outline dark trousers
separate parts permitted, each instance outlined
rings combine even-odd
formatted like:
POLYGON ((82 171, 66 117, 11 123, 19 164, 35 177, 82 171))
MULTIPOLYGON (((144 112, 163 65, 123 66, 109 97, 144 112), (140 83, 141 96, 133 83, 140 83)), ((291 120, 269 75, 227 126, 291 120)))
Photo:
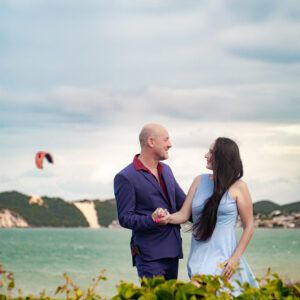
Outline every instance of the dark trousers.
POLYGON ((164 276, 166 280, 173 279, 177 279, 178 275, 178 263, 179 259, 177 257, 175 258, 166 258, 153 261, 147 261, 143 260, 140 256, 136 255, 135 258, 135 264, 137 268, 139 278, 145 277, 152 278, 158 276, 164 276))

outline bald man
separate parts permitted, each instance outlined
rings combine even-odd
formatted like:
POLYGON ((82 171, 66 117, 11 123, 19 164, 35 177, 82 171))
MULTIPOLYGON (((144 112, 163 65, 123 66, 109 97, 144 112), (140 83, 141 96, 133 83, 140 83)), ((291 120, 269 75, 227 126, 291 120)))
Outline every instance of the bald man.
POLYGON ((137 267, 138 277, 153 277, 161 275, 167 279, 177 279, 178 273, 178 259, 183 258, 180 231, 180 226, 176 225, 159 223, 154 222, 152 218, 152 214, 155 209, 159 207, 164 209, 171 213, 178 211, 181 207, 185 199, 185 195, 175 179, 169 166, 160 161, 168 159, 168 151, 172 147, 167 130, 162 125, 150 123, 144 126, 139 136, 141 148, 140 154, 135 155, 133 162, 115 176, 114 183, 114 188, 117 205, 118 215, 120 225, 124 227, 132 230, 131 245, 131 250, 133 261, 133 265, 137 267))

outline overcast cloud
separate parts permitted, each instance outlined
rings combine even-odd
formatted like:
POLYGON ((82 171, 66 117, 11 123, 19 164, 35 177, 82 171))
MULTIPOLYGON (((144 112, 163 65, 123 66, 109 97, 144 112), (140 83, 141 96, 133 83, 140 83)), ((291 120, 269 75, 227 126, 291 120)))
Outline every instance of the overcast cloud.
POLYGON ((300 7, 297 0, 229 1, 149 1, 120 0, 102 1, 70 1, 5 0, 0 2, 0 165, 0 191, 15 190, 25 193, 62 197, 67 200, 106 198, 113 197, 112 181, 115 173, 130 163, 134 155, 139 152, 138 135, 141 128, 146 122, 159 122, 168 128, 173 145, 168 162, 185 192, 197 174, 207 172, 203 157, 212 141, 219 136, 227 136, 236 140, 240 146, 245 170, 245 177, 254 201, 269 199, 279 203, 299 202, 300 166, 300 7), (34 154, 42 149, 51 152, 55 161, 54 165, 45 164, 45 170, 37 170, 34 164, 34 154))

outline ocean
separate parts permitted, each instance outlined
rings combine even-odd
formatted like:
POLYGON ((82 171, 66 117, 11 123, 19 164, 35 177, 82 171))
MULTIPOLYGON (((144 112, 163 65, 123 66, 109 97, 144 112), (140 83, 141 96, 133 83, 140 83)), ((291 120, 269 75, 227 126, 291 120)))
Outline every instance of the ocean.
MULTIPOLYGON (((124 229, 61 229, 47 228, 5 229, 1 228, 0 233, 0 262, 5 270, 14 272, 16 286, 15 291, 21 288, 24 296, 30 293, 38 296, 45 288, 47 295, 53 296, 57 286, 64 284, 63 274, 66 272, 73 281, 83 289, 92 283, 92 279, 100 274, 100 270, 106 269, 107 281, 101 281, 96 291, 103 296, 108 298, 114 296, 117 292, 116 285, 122 280, 139 284, 136 271, 132 266, 129 245, 131 231, 124 229)), ((300 229, 256 229, 252 239, 244 255, 256 276, 262 277, 270 266, 272 272, 276 272, 287 282, 300 282, 300 229)), ((188 281, 186 266, 190 246, 191 232, 182 232, 184 255, 184 259, 180 260, 179 273, 179 280, 188 281)), ((237 236, 240 237, 242 230, 237 228, 237 236)))

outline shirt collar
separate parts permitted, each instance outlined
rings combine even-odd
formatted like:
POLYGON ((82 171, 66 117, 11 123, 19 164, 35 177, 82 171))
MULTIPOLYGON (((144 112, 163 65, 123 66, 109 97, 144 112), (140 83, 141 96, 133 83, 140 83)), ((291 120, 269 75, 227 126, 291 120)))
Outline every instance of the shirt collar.
MULTIPOLYGON (((140 154, 136 154, 134 157, 133 162, 133 164, 136 170, 144 170, 150 173, 152 172, 138 159, 138 158, 140 154)), ((163 165, 161 162, 158 162, 158 167, 157 167, 159 175, 160 174, 162 173, 163 165)))

